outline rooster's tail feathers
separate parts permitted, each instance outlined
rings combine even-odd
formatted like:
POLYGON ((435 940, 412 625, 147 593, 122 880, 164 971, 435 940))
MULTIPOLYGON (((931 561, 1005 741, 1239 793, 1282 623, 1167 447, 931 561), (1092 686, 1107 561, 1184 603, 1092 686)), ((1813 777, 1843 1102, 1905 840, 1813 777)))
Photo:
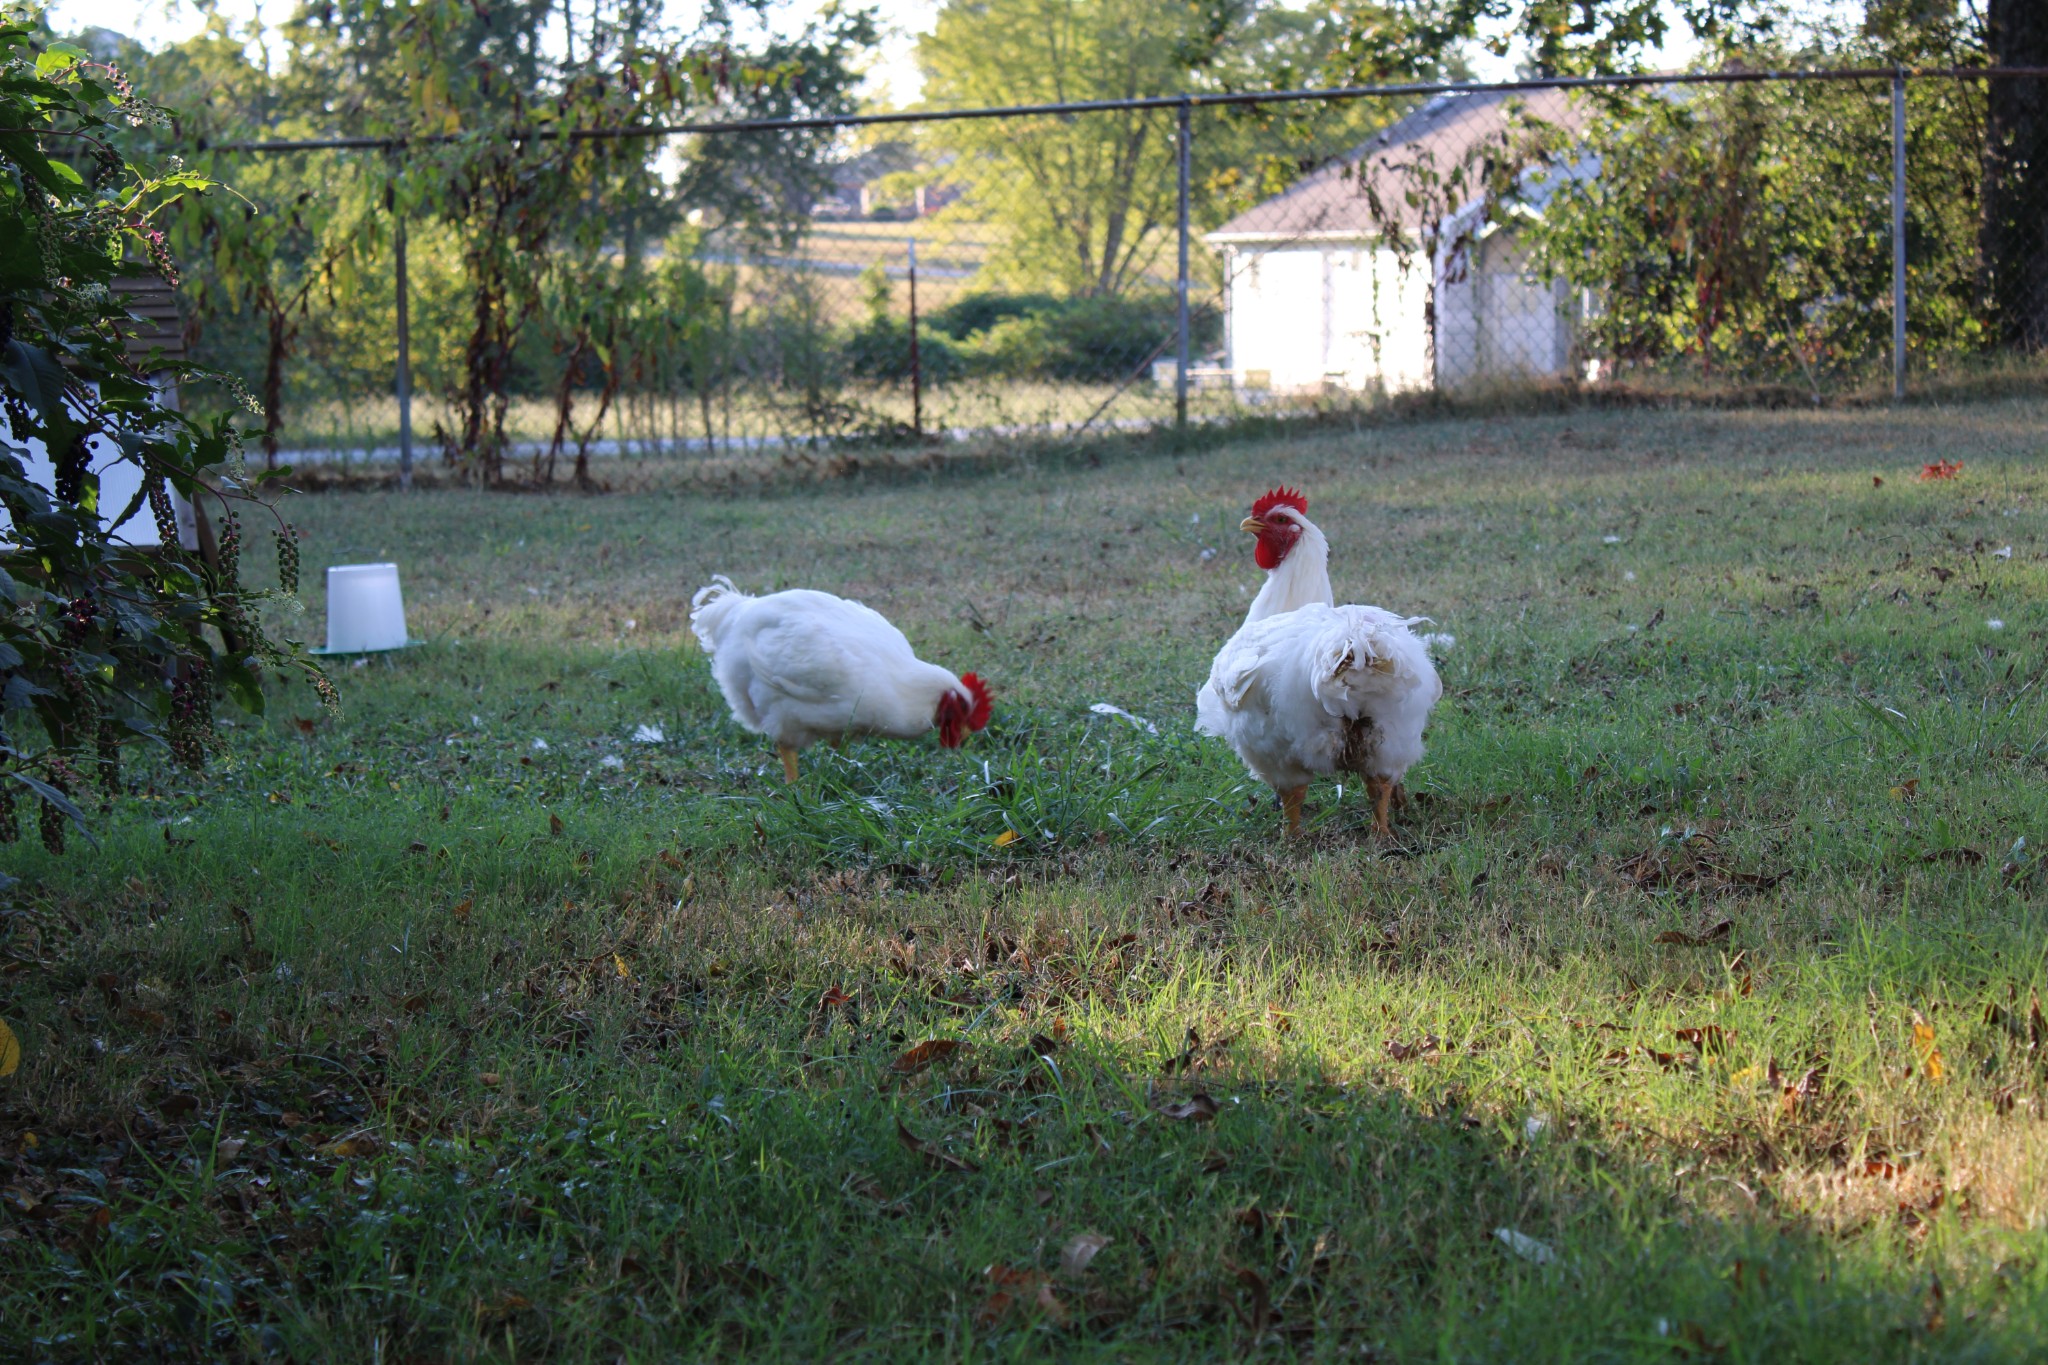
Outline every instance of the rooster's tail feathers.
POLYGON ((729 578, 721 574, 714 576, 712 582, 696 592, 691 599, 690 626, 707 655, 715 653, 726 620, 734 609, 752 599, 738 591, 729 578))

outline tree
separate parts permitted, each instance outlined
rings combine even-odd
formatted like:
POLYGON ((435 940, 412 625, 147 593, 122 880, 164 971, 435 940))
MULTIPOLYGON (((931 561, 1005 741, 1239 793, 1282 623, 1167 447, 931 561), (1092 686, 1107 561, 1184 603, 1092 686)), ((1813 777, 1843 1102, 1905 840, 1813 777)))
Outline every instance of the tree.
POLYGON ((587 278, 613 256, 622 263, 612 284, 632 288, 645 243, 673 227, 680 203, 696 204, 709 225, 747 239, 783 232, 806 218, 831 135, 824 131, 727 138, 684 149, 677 184, 665 185, 653 162, 665 144, 657 137, 586 135, 698 118, 768 118, 848 112, 856 60, 875 35, 870 12, 831 6, 796 36, 745 48, 738 35, 744 16, 719 6, 688 30, 666 26, 649 0, 601 0, 587 7, 528 0, 485 7, 458 0, 338 0, 303 10, 286 28, 292 62, 279 84, 278 114, 320 132, 388 137, 405 144, 382 169, 395 214, 436 219, 459 258, 467 294, 461 362, 446 384, 456 422, 440 433, 447 456, 487 484, 503 478, 506 412, 515 390, 553 389, 559 406, 599 347, 600 321, 583 341, 585 300, 560 271, 587 278), (558 341, 562 378, 553 383, 531 371, 546 360, 540 339, 558 341))
MULTIPOLYGON (((16 802, 24 790, 39 802, 44 844, 60 852, 67 820, 80 825, 85 772, 95 767, 107 801, 120 794, 120 751, 134 741, 164 742, 179 760, 196 769, 213 743, 211 716, 220 690, 253 711, 263 708, 259 674, 264 668, 299 667, 331 698, 326 682, 297 646, 279 643, 260 630, 238 572, 242 535, 236 511, 263 482, 243 478, 228 418, 203 424, 160 404, 147 375, 163 365, 129 360, 121 335, 130 322, 109 282, 143 262, 173 285, 179 276, 160 225, 183 196, 209 188, 205 178, 175 166, 155 172, 123 154, 119 141, 131 127, 159 122, 162 111, 133 94, 121 73, 67 43, 38 47, 38 34, 24 23, 0 20, 0 405, 7 437, 0 445, 0 501, 14 546, 0 566, 0 843, 18 837, 16 802), (211 566, 180 548, 171 492, 224 512, 218 560, 211 566), (103 472, 113 464, 135 468, 142 488, 125 507, 102 506, 103 472), (147 507, 164 543, 155 550, 132 549, 111 532, 147 507), (29 478, 33 445, 53 454, 54 477, 47 489, 29 478), (213 632, 236 648, 216 649, 213 632)), ((296 549, 287 530, 279 532, 280 574, 287 592, 295 591, 296 549)))
MULTIPOLYGON (((935 124, 934 140, 967 190, 963 212, 1000 223, 1008 230, 1000 266, 1016 283, 1082 294, 1116 295, 1137 284, 1161 250, 1175 207, 1173 115, 1151 110, 935 124)), ((952 0, 917 49, 928 103, 938 108, 1123 99, 1174 93, 1186 87, 1190 73, 1213 64, 1235 21, 1247 16, 1240 0, 952 0)))
MULTIPOLYGON (((2000 337, 2006 344, 2030 351, 2048 350, 2048 77, 1990 79, 1987 92, 1981 245, 1990 308, 2000 337)), ((1993 65, 2048 68, 2048 6, 2037 0, 1988 0, 1985 16, 1985 53, 1993 65)))

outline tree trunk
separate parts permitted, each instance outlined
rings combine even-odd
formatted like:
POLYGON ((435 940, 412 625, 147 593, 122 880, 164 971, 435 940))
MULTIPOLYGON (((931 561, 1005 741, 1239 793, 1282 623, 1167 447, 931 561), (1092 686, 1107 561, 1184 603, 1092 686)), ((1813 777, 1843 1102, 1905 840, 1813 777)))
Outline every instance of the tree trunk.
MULTIPOLYGON (((2048 350, 2048 76, 1989 79, 1980 248, 1985 291, 1996 333, 2005 346, 2031 351, 2048 350)), ((2048 5, 2039 0, 1989 0, 1986 14, 1987 44, 1994 65, 2048 67, 2048 5)))

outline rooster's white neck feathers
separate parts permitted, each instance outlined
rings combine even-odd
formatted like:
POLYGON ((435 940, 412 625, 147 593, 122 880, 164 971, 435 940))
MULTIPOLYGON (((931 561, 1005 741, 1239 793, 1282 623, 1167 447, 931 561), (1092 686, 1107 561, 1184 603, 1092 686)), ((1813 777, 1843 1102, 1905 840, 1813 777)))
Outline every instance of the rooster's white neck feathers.
POLYGON ((1314 604, 1334 605, 1334 593, 1328 570, 1329 546, 1324 534, 1307 517, 1296 514, 1293 519, 1301 527, 1301 534, 1277 568, 1269 571, 1265 583, 1253 601, 1245 619, 1246 624, 1314 604))

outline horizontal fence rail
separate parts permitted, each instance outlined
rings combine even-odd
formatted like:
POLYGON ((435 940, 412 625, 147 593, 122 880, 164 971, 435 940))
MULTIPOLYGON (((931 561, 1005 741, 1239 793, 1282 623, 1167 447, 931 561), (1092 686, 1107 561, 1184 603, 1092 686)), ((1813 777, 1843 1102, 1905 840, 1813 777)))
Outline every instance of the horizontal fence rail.
MULTIPOLYGON (((827 131, 879 126, 1199 107, 1230 107, 1372 99, 1408 99, 1433 95, 1551 90, 1620 89, 1813 81, 1863 81, 1930 78, 1957 79, 2048 76, 2048 67, 1871 68, 1758 70, 1595 77, 1535 77, 1505 82, 1436 82, 1238 92, 1202 92, 1108 100, 883 112, 790 119, 736 120, 568 129, 539 126, 506 133, 512 140, 594 140, 771 131, 827 131)), ((200 151, 272 154, 324 150, 396 150, 415 145, 444 145, 458 142, 470 134, 454 133, 197 143, 200 151)))

